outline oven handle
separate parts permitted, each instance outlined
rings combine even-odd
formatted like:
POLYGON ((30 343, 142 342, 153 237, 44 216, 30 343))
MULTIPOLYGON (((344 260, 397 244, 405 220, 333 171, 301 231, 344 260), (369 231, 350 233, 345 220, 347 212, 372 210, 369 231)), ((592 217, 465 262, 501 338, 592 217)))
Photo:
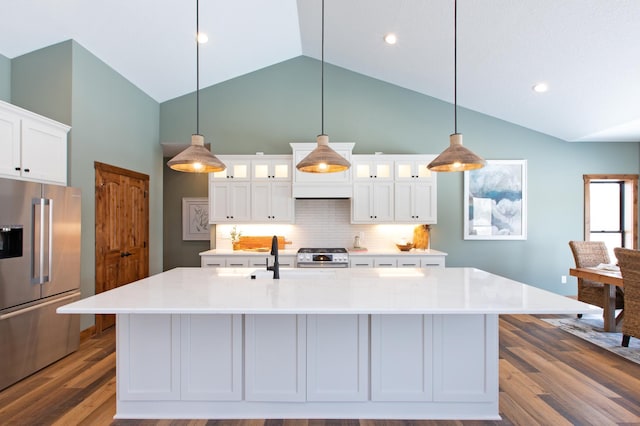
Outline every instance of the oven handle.
POLYGON ((323 263, 318 262, 314 263, 297 263, 296 266, 298 268, 348 268, 350 264, 346 263, 323 263))

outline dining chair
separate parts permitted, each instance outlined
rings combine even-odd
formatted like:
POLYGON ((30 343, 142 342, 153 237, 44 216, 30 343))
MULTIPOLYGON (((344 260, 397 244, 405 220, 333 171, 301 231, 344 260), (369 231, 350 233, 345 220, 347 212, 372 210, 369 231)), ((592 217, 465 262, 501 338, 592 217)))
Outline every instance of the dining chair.
MULTIPOLYGON (((569 241, 569 245, 573 254, 575 264, 577 268, 588 267, 595 267, 602 263, 606 264, 610 263, 608 251, 605 243, 601 241, 569 241)), ((578 300, 604 309, 605 286, 601 283, 578 278, 578 300)), ((624 292, 619 286, 616 290, 616 300, 615 305, 616 309, 620 309, 624 308, 624 292)), ((616 319, 617 324, 621 318, 622 312, 616 319)))
POLYGON ((640 251, 623 248, 614 248, 614 252, 617 258, 623 280, 624 290, 625 317, 622 326, 622 331, 623 337, 622 342, 622 346, 626 347, 629 345, 630 337, 640 338, 640 251))

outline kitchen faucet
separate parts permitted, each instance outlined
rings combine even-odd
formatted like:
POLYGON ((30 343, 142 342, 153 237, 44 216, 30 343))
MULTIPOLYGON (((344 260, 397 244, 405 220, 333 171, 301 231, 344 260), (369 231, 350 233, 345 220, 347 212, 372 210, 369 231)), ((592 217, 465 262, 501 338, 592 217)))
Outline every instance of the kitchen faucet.
POLYGON ((272 240, 271 255, 274 256, 274 262, 273 266, 268 266, 268 257, 267 260, 267 270, 272 270, 273 272, 273 279, 280 279, 279 272, 278 246, 278 240, 277 236, 273 236, 272 240))

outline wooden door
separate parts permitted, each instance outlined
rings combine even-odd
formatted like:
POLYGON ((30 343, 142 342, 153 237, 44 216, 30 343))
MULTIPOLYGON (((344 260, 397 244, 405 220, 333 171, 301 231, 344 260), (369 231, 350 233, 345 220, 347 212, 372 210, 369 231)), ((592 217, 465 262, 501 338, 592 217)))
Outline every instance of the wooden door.
MULTIPOLYGON (((95 222, 96 244, 95 250, 96 266, 96 294, 124 285, 148 276, 148 251, 149 217, 148 194, 149 176, 143 174, 96 162, 94 166, 96 175, 95 180, 95 222)), ((96 315, 96 332, 100 333, 115 324, 115 317, 111 315, 96 315)))

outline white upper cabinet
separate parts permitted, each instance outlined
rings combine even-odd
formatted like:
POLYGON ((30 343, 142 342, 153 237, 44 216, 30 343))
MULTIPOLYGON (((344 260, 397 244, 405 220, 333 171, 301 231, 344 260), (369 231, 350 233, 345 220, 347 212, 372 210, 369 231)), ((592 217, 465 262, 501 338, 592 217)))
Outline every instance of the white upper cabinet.
POLYGON ((21 156, 20 117, 13 114, 7 114, 4 110, 0 110, 0 151, 3 155, 0 155, 0 174, 5 176, 14 177, 20 177, 21 173, 21 156))
POLYGON ((210 174, 209 185, 210 223, 294 223, 294 200, 292 196, 291 183, 292 155, 240 155, 228 156, 220 155, 219 159, 227 165, 227 171, 210 174))
POLYGON ((394 203, 393 182, 377 181, 379 182, 356 182, 354 185, 354 192, 352 200, 352 223, 389 223, 393 222, 394 213, 393 211, 394 203))
POLYGON ((412 155, 408 156, 397 156, 395 163, 395 196, 394 215, 396 223, 412 223, 433 224, 437 223, 437 173, 433 173, 426 167, 435 157, 435 155, 412 155))
POLYGON ((67 137, 70 127, 4 102, 0 101, 0 165, 0 176, 49 183, 67 185, 67 137))
POLYGON ((211 173, 213 180, 218 180, 249 181, 251 177, 251 163, 250 156, 242 155, 235 156, 229 155, 219 155, 218 157, 226 166, 226 170, 219 172, 211 173))
POLYGON ((395 182, 395 204, 394 208, 395 214, 395 221, 398 223, 411 223, 434 224, 437 222, 437 202, 436 187, 434 182, 395 182))
POLYGON ((294 220, 293 214, 294 208, 294 201, 291 195, 291 182, 274 182, 252 182, 251 204, 252 222, 277 222, 292 223, 294 220))
POLYGON ((367 180, 387 180, 392 181, 394 178, 394 161, 387 156, 381 155, 354 155, 352 158, 353 179, 356 181, 367 180))
POLYGON ((218 182, 211 178, 209 179, 209 203, 210 207, 209 222, 213 224, 218 223, 241 222, 246 222, 250 221, 250 190, 251 186, 250 182, 218 182))
POLYGON ((430 162, 435 158, 435 155, 409 155, 405 156, 396 156, 395 165, 395 181, 410 180, 414 180, 418 179, 423 180, 428 180, 435 179, 435 173, 432 173, 427 167, 430 162))
POLYGON ((437 220, 437 193, 436 174, 431 172, 426 166, 436 157, 433 155, 353 155, 353 164, 354 190, 352 200, 352 223, 412 223, 435 224, 437 220))
POLYGON ((252 161, 251 159, 252 177, 252 181, 261 181, 265 180, 270 181, 274 181, 278 180, 283 181, 291 181, 292 155, 286 155, 278 156, 272 155, 266 156, 256 155, 252 161))

